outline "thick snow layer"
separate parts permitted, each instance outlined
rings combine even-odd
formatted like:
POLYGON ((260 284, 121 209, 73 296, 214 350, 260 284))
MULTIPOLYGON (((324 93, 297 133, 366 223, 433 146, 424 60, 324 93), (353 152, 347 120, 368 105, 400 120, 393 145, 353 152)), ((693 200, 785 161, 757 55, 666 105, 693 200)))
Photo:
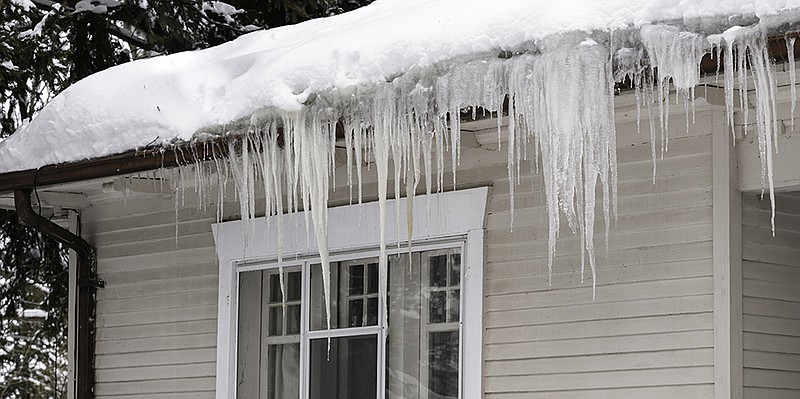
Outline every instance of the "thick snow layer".
POLYGON ((730 17, 763 18, 800 8, 800 0, 569 0, 554 2, 507 0, 379 0, 371 5, 345 14, 286 27, 250 33, 237 40, 214 48, 133 62, 88 77, 61 93, 29 124, 0 144, 0 173, 103 156, 152 145, 192 139, 199 130, 222 131, 226 124, 245 119, 262 109, 299 110, 312 94, 356 87, 371 87, 415 69, 433 65, 465 62, 502 50, 520 50, 541 45, 538 41, 554 34, 574 31, 617 30, 662 21, 696 26, 725 25, 730 17))

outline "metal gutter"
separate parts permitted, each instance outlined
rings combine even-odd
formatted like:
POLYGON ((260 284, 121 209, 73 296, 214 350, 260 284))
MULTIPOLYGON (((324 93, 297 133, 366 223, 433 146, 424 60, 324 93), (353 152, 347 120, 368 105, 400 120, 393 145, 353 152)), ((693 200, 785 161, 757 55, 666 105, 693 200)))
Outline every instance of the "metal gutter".
POLYGON ((94 159, 55 165, 48 165, 40 168, 0 174, 0 192, 12 191, 101 178, 190 164, 199 161, 222 156, 228 152, 228 146, 222 144, 227 142, 228 137, 221 138, 204 142, 180 145, 169 148, 158 148, 141 151, 133 151, 94 159))
POLYGON ((75 365, 75 377, 76 399, 92 399, 94 395, 95 306, 95 297, 96 289, 104 285, 102 281, 97 279, 95 272, 95 259, 94 248, 85 240, 36 213, 31 206, 31 189, 19 189, 14 191, 16 212, 23 223, 47 235, 74 250, 77 256, 77 287, 69 289, 76 289, 77 302, 76 307, 77 330, 75 346, 76 350, 75 359, 70 359, 75 365))

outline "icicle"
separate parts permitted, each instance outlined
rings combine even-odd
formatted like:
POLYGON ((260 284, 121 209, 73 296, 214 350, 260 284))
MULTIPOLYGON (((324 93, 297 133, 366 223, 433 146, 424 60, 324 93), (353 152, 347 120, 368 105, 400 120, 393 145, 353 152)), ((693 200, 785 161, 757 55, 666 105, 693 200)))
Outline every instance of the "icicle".
POLYGON ((788 66, 789 70, 790 86, 791 106, 790 110, 791 116, 791 130, 794 131, 795 125, 795 111, 797 99, 795 61, 794 52, 796 36, 786 37, 788 66))

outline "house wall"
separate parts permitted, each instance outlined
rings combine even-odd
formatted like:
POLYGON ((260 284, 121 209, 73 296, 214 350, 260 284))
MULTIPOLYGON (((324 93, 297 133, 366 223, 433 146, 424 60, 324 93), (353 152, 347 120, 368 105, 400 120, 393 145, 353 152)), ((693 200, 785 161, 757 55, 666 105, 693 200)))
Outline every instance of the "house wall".
POLYGON ((209 398, 214 396, 215 378, 217 294, 217 266, 210 225, 214 220, 214 213, 182 208, 179 215, 179 237, 176 244, 174 203, 171 199, 153 196, 132 198, 95 205, 83 213, 84 232, 97 249, 99 275, 108 285, 97 293, 96 395, 97 399, 114 397, 139 398, 209 398))
POLYGON ((761 200, 757 194, 745 194, 742 201, 743 314, 743 378, 745 398, 783 399, 800 397, 800 247, 800 194, 777 194, 776 199, 777 210, 775 237, 772 236, 770 219, 771 213, 768 198, 761 200))
MULTIPOLYGON (((511 232, 505 146, 495 151, 497 132, 492 128, 476 131, 463 150, 457 186, 491 185, 485 246, 484 327, 484 391, 487 398, 550 398, 591 397, 636 398, 711 397, 713 393, 713 317, 711 173, 711 111, 699 110, 689 133, 682 113, 671 117, 669 151, 657 165, 657 177, 653 184, 649 137, 645 122, 641 134, 636 134, 635 109, 618 110, 619 216, 611 231, 608 252, 604 250, 602 221, 597 228, 598 277, 596 299, 592 300, 591 273, 581 285, 579 240, 562 226, 551 288, 547 281, 547 224, 541 177, 525 175, 517 190, 515 222, 511 232)), ((84 233, 98 249, 98 273, 109 284, 98 293, 97 397, 204 398, 214 397, 217 267, 210 226, 214 221, 214 209, 196 210, 190 189, 186 203, 178 212, 178 240, 175 236, 175 201, 156 194, 100 199, 83 213, 84 233)), ((364 193, 373 196, 377 191, 372 167, 365 175, 364 193)), ((333 193, 332 204, 346 204, 348 190, 344 186, 333 193)), ((347 182, 345 172, 340 168, 337 183, 347 182)), ((231 203, 229 213, 239 209, 231 203)))

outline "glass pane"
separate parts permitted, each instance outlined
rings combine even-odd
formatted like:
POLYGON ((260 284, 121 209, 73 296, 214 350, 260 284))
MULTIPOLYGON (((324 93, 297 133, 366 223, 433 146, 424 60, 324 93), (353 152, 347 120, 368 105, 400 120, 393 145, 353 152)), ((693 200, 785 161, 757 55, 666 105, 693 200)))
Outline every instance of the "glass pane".
POLYGON ((291 335, 300 334, 301 309, 300 305, 287 305, 286 310, 286 334, 291 335))
POLYGON ((429 285, 432 287, 443 287, 447 285, 447 255, 440 255, 436 256, 431 256, 429 261, 430 269, 430 280, 429 285))
POLYGON ((274 268, 239 273, 238 323, 237 342, 237 398, 243 399, 258 398, 299 398, 300 340, 300 308, 299 283, 301 279, 300 267, 288 267, 285 272, 287 293, 293 292, 291 287, 295 286, 298 293, 293 299, 288 294, 285 319, 280 290, 280 283, 278 269, 274 268))
POLYGON ((446 309, 447 291, 430 291, 429 310, 429 323, 442 323, 446 322, 446 309))
POLYGON ((450 269, 449 278, 449 286, 459 286, 460 284, 461 255, 459 254, 453 254, 451 257, 450 269))
POLYGON ((378 352, 376 335, 346 337, 330 338, 330 352, 328 352, 328 339, 317 339, 311 340, 310 351, 310 382, 309 391, 311 399, 375 399, 377 395, 377 362, 378 352))
POLYGON ((301 271, 297 271, 295 272, 290 272, 286 273, 286 291, 287 301, 298 301, 301 299, 302 285, 301 271))
POLYGON ((458 347, 459 335, 458 331, 444 331, 442 332, 434 332, 429 334, 428 384, 428 388, 431 394, 437 394, 428 397, 445 398, 458 398, 458 381, 459 359, 458 347))
POLYGON ((283 335, 283 311, 282 306, 278 305, 279 306, 270 306, 268 312, 269 312, 268 333, 269 336, 276 336, 283 335))
POLYGON ((268 399, 299 398, 299 378, 300 356, 300 346, 298 342, 291 344, 268 345, 267 364, 267 382, 266 390, 268 399))
MULTIPOLYGON (((371 294, 366 298, 365 288, 373 277, 369 275, 372 268, 368 260, 356 260, 352 261, 331 263, 330 287, 331 328, 359 327, 367 325, 377 325, 377 306, 371 307, 368 299, 376 294, 371 294), (365 324, 365 319, 371 324, 365 324), (373 324, 372 320, 376 320, 373 324)), ((322 269, 319 263, 311 266, 311 285, 310 330, 323 330, 327 328, 326 322, 325 303, 322 269)), ((377 267, 374 267, 375 273, 375 279, 377 279, 377 267)))
POLYGON ((366 292, 369 294, 373 294, 378 292, 378 263, 371 263, 367 265, 367 288, 366 292))
POLYGON ((364 290, 364 265, 353 265, 349 267, 349 295, 359 295, 363 294, 364 290))
MULTIPOLYGON (((310 328, 313 330, 322 330, 327 328, 326 319, 325 301, 322 269, 320 264, 315 264, 311 266, 311 293, 310 298, 311 302, 310 313, 311 320, 310 328)), ((331 269, 330 282, 331 286, 330 299, 330 310, 331 328, 339 328, 338 297, 339 299, 338 267, 336 263, 331 263, 331 269)))
POLYGON ((280 277, 277 273, 269 276, 269 303, 282 303, 281 293, 280 282, 280 277))
MULTIPOLYGON (((294 272, 284 272, 286 299, 287 302, 294 301, 299 301, 301 298, 301 272, 298 271, 294 272)), ((282 303, 282 296, 280 284, 280 276, 277 270, 274 270, 269 277, 269 303, 282 303)))
POLYGON ((453 266, 454 262, 460 260, 459 248, 421 252, 390 257, 389 272, 389 321, 386 348, 386 398, 391 399, 448 399, 457 397, 459 385, 459 319, 460 290, 458 286, 461 270, 460 266, 453 266), (449 284, 451 280, 457 283, 452 289, 449 284), (459 277, 451 279, 450 273, 454 273, 459 277), (442 287, 430 287, 437 284, 442 287))
POLYGON ((448 320, 450 322, 455 322, 459 321, 460 311, 460 290, 451 290, 449 294, 449 301, 448 305, 449 309, 448 320))
POLYGON ((348 303, 348 315, 349 327, 361 327, 363 323, 363 309, 364 305, 363 303, 363 299, 357 299, 355 300, 350 300, 348 303))
POLYGON ((366 326, 373 326, 378 324, 377 319, 378 321, 378 298, 369 298, 367 301, 366 326))

